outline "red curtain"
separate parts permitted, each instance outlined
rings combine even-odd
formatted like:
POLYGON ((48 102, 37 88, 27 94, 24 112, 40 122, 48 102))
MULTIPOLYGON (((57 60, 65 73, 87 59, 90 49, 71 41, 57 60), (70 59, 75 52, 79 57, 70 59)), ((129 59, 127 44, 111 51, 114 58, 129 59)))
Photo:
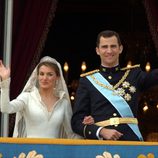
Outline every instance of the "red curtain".
MULTIPOLYGON (((55 17, 55 12, 58 0, 14 0, 13 7, 13 28, 12 43, 11 66, 11 89, 10 93, 11 99, 14 99, 21 91, 27 79, 27 76, 30 75, 30 74, 37 63, 39 59, 46 40, 48 32, 49 32, 49 27, 51 26, 54 15, 55 17)), ((9 120, 9 136, 12 136, 12 133, 14 125, 14 116, 16 115, 10 115, 9 120)))
POLYGON ((0 59, 4 58, 3 57, 3 43, 4 29, 4 0, 0 0, 0 59))
POLYGON ((152 37, 157 53, 158 56, 158 1, 156 0, 144 0, 144 5, 146 12, 148 21, 149 27, 152 37))
POLYGON ((11 98, 15 98, 19 93, 22 89, 28 74, 38 61, 40 57, 40 54, 45 43, 48 31, 55 13, 57 2, 57 0, 14 0, 13 9, 13 39, 11 62, 11 98))

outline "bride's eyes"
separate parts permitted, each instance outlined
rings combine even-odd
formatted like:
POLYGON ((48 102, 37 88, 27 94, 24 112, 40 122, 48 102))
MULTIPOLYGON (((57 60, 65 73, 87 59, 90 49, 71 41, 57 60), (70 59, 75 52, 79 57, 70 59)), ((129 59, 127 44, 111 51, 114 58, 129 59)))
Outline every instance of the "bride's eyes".
POLYGON ((39 75, 42 76, 46 75, 47 76, 55 76, 55 73, 49 72, 51 73, 46 73, 40 72, 39 75))

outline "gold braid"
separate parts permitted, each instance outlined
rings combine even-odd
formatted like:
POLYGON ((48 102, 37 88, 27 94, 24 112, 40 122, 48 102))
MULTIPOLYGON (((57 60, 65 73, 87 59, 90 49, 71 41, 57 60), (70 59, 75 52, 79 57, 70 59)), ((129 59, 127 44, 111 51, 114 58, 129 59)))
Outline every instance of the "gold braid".
POLYGON ((119 81, 116 85, 112 86, 113 85, 109 86, 104 84, 100 82, 95 78, 93 74, 89 76, 94 80, 94 82, 100 86, 113 91, 121 85, 127 77, 130 71, 131 70, 127 70, 121 79, 120 81, 119 79, 119 81))

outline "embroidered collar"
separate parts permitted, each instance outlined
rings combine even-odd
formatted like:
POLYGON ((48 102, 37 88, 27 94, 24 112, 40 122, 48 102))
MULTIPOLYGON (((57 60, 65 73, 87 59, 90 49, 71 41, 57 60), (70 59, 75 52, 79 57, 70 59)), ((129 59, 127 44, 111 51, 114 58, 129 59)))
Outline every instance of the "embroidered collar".
POLYGON ((105 67, 101 65, 100 68, 100 70, 101 72, 114 73, 120 70, 120 65, 114 66, 116 67, 108 68, 110 67, 105 67))

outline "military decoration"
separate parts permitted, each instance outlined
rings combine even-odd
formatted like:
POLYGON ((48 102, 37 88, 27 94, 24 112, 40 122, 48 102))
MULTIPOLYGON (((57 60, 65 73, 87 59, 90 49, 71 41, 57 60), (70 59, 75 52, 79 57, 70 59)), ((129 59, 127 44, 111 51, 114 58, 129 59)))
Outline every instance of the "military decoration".
POLYGON ((127 93, 126 92, 127 89, 130 93, 135 93, 136 92, 136 88, 133 86, 131 86, 129 82, 125 81, 124 81, 121 86, 121 88, 117 88, 116 90, 116 94, 117 94, 123 97, 126 101, 130 101, 132 97, 131 94, 127 93))

